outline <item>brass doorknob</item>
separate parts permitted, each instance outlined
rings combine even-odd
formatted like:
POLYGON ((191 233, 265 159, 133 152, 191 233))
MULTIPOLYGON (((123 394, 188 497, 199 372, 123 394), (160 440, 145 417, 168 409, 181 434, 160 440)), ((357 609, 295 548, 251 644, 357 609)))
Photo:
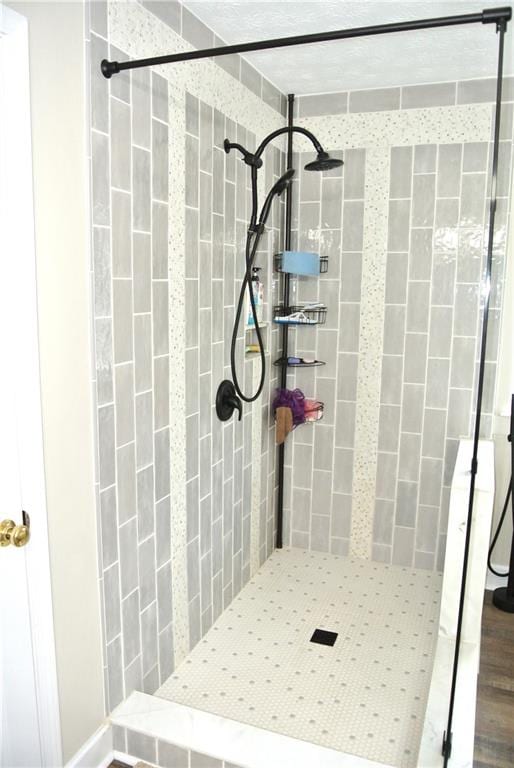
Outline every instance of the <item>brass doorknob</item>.
POLYGON ((0 524, 0 546, 4 547, 9 545, 11 542, 11 536, 14 529, 16 525, 13 520, 3 520, 0 524))
POLYGON ((14 523, 14 521, 7 519, 0 522, 0 547, 4 547, 11 544, 16 547, 22 547, 26 545, 30 539, 30 520, 28 514, 23 511, 23 523, 18 525, 14 523))

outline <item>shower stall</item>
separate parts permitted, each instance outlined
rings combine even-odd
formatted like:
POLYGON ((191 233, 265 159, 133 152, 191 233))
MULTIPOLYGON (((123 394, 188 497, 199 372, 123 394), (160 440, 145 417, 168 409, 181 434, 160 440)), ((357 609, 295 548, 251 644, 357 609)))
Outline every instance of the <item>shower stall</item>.
POLYGON ((108 3, 105 16, 92 3, 87 49, 91 65, 91 209, 100 581, 103 604, 105 700, 117 755, 171 768, 285 766, 428 766, 469 764, 482 590, 493 490, 492 425, 512 170, 512 91, 510 78, 502 99, 503 47, 511 9, 227 46, 184 6, 153 3, 108 3), (496 79, 286 97, 238 55, 257 50, 419 30, 476 23, 497 39, 496 79), (319 406, 321 418, 298 426, 277 449, 272 404, 277 389, 299 390, 319 406), (319 274, 303 276, 281 269, 284 251, 319 256, 319 274), (253 268, 258 268, 264 298, 260 320, 251 290, 253 268))

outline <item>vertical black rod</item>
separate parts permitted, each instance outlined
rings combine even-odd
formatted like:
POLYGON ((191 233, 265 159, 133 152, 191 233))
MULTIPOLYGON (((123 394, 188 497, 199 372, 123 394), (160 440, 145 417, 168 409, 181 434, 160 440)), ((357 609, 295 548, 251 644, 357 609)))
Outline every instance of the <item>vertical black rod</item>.
MULTIPOLYGON (((506 590, 506 598, 514 601, 514 494, 511 493, 512 518, 513 528, 513 532, 510 556, 509 575, 506 590)), ((513 482, 512 478, 514 477, 514 394, 512 394, 511 399, 510 426, 509 438, 511 443, 511 483, 513 482)))
POLYGON ((484 305, 482 325, 479 371, 472 457, 467 522, 457 623, 456 638, 447 726, 443 739, 442 753, 444 757, 444 768, 448 765, 452 747, 452 726, 459 659, 465 597, 474 501, 476 475, 478 467, 478 451, 484 380, 486 349, 490 300, 491 278, 494 238, 494 228, 497 203, 497 179, 503 70, 504 35, 506 28, 505 19, 497 22, 497 32, 499 36, 497 80, 494 131, 488 237, 486 267, 483 285, 484 289, 484 305))
MULTIPOLYGON (((276 547, 280 549, 283 545, 283 516, 284 480, 285 444, 281 443, 278 450, 278 480, 277 503, 277 524, 276 547)), ((291 244, 292 202, 293 184, 289 184, 286 193, 286 204, 284 250, 290 250, 291 244)), ((280 387, 284 389, 287 385, 288 329, 288 324, 282 324, 282 341, 280 387)), ((290 273, 283 273, 283 305, 285 309, 289 307, 290 297, 290 273)), ((286 162, 288 170, 292 168, 293 162, 293 131, 289 129, 287 143, 287 155, 286 162)), ((287 114, 288 128, 292 129, 294 114, 294 94, 288 94, 288 109, 287 114)))

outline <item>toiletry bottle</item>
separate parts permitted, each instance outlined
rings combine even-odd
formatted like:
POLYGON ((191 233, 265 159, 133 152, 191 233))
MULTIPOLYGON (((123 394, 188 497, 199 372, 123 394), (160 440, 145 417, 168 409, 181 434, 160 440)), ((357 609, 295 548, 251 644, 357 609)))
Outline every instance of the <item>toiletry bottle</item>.
POLYGON ((256 296, 256 307, 257 317, 259 324, 262 324, 264 319, 264 283, 260 278, 258 273, 261 269, 260 267, 256 267, 254 271, 255 273, 255 277, 253 280, 254 296, 256 296))
MULTIPOLYGON (((252 267, 251 287, 250 285, 253 294, 257 319, 260 324, 263 320, 263 304, 264 300, 263 291, 263 283, 260 281, 259 276, 260 267, 252 267)), ((247 327, 251 328, 255 327, 253 314, 249 296, 247 294, 247 327)))

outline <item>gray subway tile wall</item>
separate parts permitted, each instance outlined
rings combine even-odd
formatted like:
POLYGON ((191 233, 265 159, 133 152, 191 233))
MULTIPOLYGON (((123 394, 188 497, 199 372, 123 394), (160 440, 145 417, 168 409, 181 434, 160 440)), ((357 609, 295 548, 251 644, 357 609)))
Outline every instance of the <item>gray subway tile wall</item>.
MULTIPOLYGON (((271 551, 273 527, 274 454, 268 462, 268 452, 273 454, 269 410, 270 390, 277 371, 271 365, 277 334, 265 333, 268 373, 262 403, 247 411, 241 423, 233 420, 221 424, 212 408, 221 379, 230 377, 229 358, 232 324, 235 314, 235 304, 244 270, 244 254, 239 233, 245 234, 249 212, 249 176, 245 165, 233 154, 227 156, 222 149, 223 138, 228 137, 250 147, 256 143, 254 136, 190 94, 186 94, 186 152, 193 152, 194 158, 186 167, 186 220, 188 248, 195 263, 189 265, 185 278, 186 348, 185 352, 186 402, 188 561, 188 586, 191 644, 197 641, 250 577, 250 521, 252 513, 252 474, 260 472, 252 436, 254 414, 262 412, 260 515, 264 516, 258 553, 262 562, 271 551)), ((277 216, 257 256, 265 285, 266 313, 270 312, 272 246, 278 247, 280 220, 277 216)), ((244 342, 250 337, 239 328, 238 368, 245 391, 254 388, 254 359, 244 356, 244 342)), ((280 156, 272 149, 270 160, 265 162, 266 183, 271 185, 281 172, 280 156)))
MULTIPOLYGON (((98 409, 101 559, 107 671, 106 710, 110 710, 136 687, 152 693, 171 671, 173 655, 169 483, 169 419, 167 225, 168 178, 167 169, 167 81, 141 71, 119 77, 110 87, 94 75, 91 79, 92 126, 91 143, 93 230, 93 303, 95 314, 96 397, 98 409)), ((93 3, 92 21, 98 33, 107 36, 106 15, 100 14, 102 3, 93 3)), ((92 33, 91 39, 97 53, 107 52, 107 41, 92 33)), ((126 58, 123 53, 110 46, 111 57, 126 58)))
POLYGON ((349 95, 349 112, 369 112, 389 110, 396 110, 400 108, 400 97, 401 93, 400 88, 380 88, 382 89, 360 90, 352 91, 349 95))
MULTIPOLYGON (((344 555, 348 553, 351 521, 354 430, 359 341, 365 151, 361 149, 348 150, 345 162, 348 178, 339 169, 322 175, 301 172, 293 187, 294 214, 293 247, 325 253, 329 256, 328 272, 321 275, 320 279, 296 278, 292 280, 292 294, 301 301, 324 301, 329 308, 326 324, 315 328, 299 328, 292 334, 292 353, 300 357, 317 357, 327 364, 313 369, 298 369, 291 374, 288 386, 301 388, 305 395, 326 402, 323 422, 299 426, 286 444, 286 483, 291 483, 291 491, 285 493, 285 511, 289 540, 292 545, 344 555), (311 230, 317 234, 314 242, 311 230)), ((294 167, 302 168, 311 156, 307 153, 295 156, 294 167)))
MULTIPOLYGON (((429 568, 440 567, 443 560, 451 478, 459 438, 470 436, 476 387, 479 325, 479 282, 482 274, 487 207, 485 177, 489 159, 489 145, 446 144, 391 147, 388 249, 386 275, 376 487, 372 556, 383 561, 429 568)), ((287 479, 287 527, 290 544, 340 553, 348 551, 351 521, 354 432, 359 346, 362 226, 366 150, 354 149, 345 152, 344 181, 328 174, 321 180, 301 177, 294 185, 295 199, 293 246, 329 253, 329 271, 317 281, 299 277, 291 283, 299 300, 325 300, 330 307, 328 324, 317 329, 298 329, 293 338, 295 355, 320 357, 327 365, 313 370, 297 370, 290 380, 309 396, 327 400, 323 423, 299 427, 286 447, 287 479)), ((498 310, 492 310, 487 394, 484 398, 483 436, 490 436, 493 402, 493 385, 498 351, 497 336, 498 310)), ((504 262, 503 236, 499 237, 495 265, 498 301, 503 278, 504 262)), ((305 97, 303 114, 309 114, 314 104, 323 104, 321 97, 305 97)), ((439 90, 433 87, 423 96, 426 102, 435 97, 439 90)), ((295 157, 295 166, 302 168, 309 155, 295 157)), ((455 94, 455 88, 444 88, 440 92, 455 94)))
MULTIPOLYGON (((373 541, 375 556, 397 564, 432 568, 441 565, 448 512, 449 489, 459 438, 470 435, 472 411, 471 393, 476 385, 476 360, 479 353, 478 336, 479 281, 483 262, 482 233, 485 226, 485 186, 481 180, 487 165, 487 151, 482 147, 453 144, 391 149, 391 194, 399 198, 390 202, 394 211, 400 204, 411 209, 409 218, 403 222, 397 217, 389 220, 388 285, 386 298, 379 437, 379 449, 390 452, 379 454, 373 541), (406 308, 406 329, 390 324, 406 308), (400 430, 390 411, 393 401, 401 414, 400 430), (407 162, 407 155, 414 151, 414 166, 407 162), (469 241, 475 244, 470 267, 469 241), (393 360, 398 360, 398 374, 393 374, 393 360), (394 524, 391 517, 390 502, 395 504, 394 524), (398 226, 403 230, 400 242, 395 231, 398 226), (391 382, 399 375, 398 390, 391 382), (391 345, 398 357, 390 357, 391 345), (387 458, 388 469, 384 473, 383 462, 387 458), (385 551, 383 544, 393 546, 385 551)), ((496 271, 500 284, 503 276, 503 262, 496 271)), ((493 403, 484 403, 486 415, 490 415, 493 403)))
MULTIPOLYGON (((300 117, 324 116, 357 112, 368 112, 404 109, 414 109, 494 102, 496 95, 496 78, 482 78, 458 81, 362 90, 358 91, 311 94, 297 97, 295 107, 295 114, 300 117)), ((509 103, 514 101, 514 77, 508 76, 503 78, 502 138, 510 139, 512 135, 512 109, 509 103)), ((435 151, 433 146, 431 150, 419 145, 416 149, 416 163, 426 163, 430 161, 429 153, 435 151)), ((415 168, 419 172, 436 170, 427 166, 415 168)))

